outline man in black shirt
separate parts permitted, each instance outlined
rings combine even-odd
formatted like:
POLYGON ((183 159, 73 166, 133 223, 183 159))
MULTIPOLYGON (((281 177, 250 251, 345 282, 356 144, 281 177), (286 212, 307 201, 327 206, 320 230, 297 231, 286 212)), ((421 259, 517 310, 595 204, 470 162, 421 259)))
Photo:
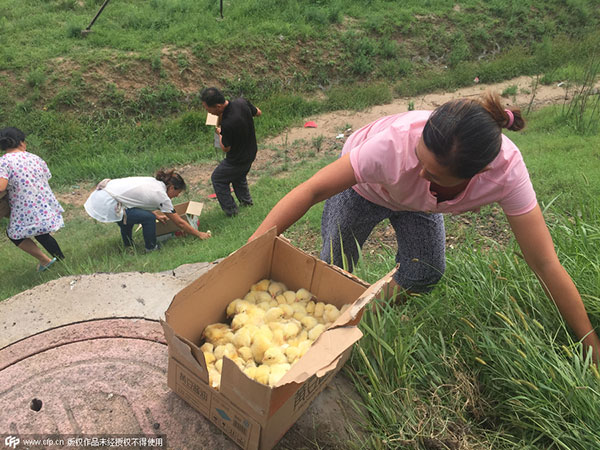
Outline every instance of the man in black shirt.
POLYGON ((201 93, 202 104, 206 111, 219 117, 216 130, 221 148, 225 153, 225 157, 212 173, 211 180, 220 205, 224 212, 231 217, 238 213, 237 205, 230 193, 230 183, 241 206, 249 206, 253 204, 247 181, 247 175, 256 156, 257 146, 253 117, 261 115, 262 111, 243 98, 238 98, 228 101, 218 89, 211 87, 204 89, 201 93))

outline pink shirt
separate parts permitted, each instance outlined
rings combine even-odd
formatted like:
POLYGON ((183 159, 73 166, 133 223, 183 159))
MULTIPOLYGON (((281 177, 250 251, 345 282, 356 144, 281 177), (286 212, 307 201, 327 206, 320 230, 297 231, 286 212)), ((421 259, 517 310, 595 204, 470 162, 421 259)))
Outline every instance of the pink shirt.
POLYGON ((430 182, 419 176, 421 166, 414 152, 431 111, 411 111, 404 113, 383 117, 353 133, 345 143, 342 154, 350 153, 350 161, 358 182, 353 188, 360 195, 374 203, 396 211, 406 210, 457 214, 467 211, 478 211, 481 206, 495 202, 499 203, 506 215, 520 215, 530 211, 537 205, 536 196, 521 154, 515 144, 502 134, 502 150, 489 166, 489 170, 475 175, 464 190, 453 199, 438 203, 436 198, 430 191, 430 182))

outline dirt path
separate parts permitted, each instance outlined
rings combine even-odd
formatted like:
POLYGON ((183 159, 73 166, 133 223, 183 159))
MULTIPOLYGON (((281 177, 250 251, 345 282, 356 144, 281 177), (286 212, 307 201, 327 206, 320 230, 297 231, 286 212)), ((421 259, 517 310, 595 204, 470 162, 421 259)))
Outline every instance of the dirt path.
MULTIPOLYGON (((516 86, 517 93, 506 98, 506 104, 517 106, 525 110, 531 102, 533 110, 552 104, 562 103, 568 95, 564 85, 539 85, 533 90, 533 77, 521 77, 491 85, 481 85, 477 84, 451 92, 426 94, 422 96, 399 98, 388 104, 375 106, 361 111, 339 111, 305 118, 303 122, 311 120, 317 124, 317 128, 291 127, 286 132, 259 143, 259 151, 248 181, 252 183, 268 168, 273 169, 273 163, 277 164, 282 148, 287 148, 287 157, 293 160, 302 157, 306 152, 314 151, 317 145, 326 151, 339 148, 349 134, 380 117, 406 111, 411 101, 415 109, 433 109, 449 100, 465 97, 476 97, 489 88, 501 94, 507 87, 516 86)), ((212 192, 210 185, 210 175, 216 163, 185 165, 177 168, 189 185, 194 186, 192 194, 204 197, 212 192)), ((82 206, 92 188, 92 184, 84 184, 67 192, 57 193, 57 197, 62 203, 77 206, 82 206)))

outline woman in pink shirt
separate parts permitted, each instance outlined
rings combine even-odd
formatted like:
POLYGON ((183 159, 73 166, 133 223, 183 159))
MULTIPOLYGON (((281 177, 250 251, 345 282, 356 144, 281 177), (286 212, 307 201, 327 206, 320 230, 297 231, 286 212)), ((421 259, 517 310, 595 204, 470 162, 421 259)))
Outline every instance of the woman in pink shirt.
POLYGON ((511 228, 527 262, 557 305, 561 314, 587 348, 592 345, 594 361, 600 362, 600 341, 591 324, 577 288, 559 261, 519 150, 502 132, 503 127, 517 132, 525 126, 519 109, 504 109, 497 94, 487 93, 479 100, 466 99, 451 101, 432 111, 414 111, 381 118, 352 134, 344 146, 341 157, 295 188, 276 204, 249 240, 274 227, 281 233, 303 216, 309 208, 320 201, 327 200, 323 211, 322 226, 323 247, 320 258, 341 267, 343 258, 352 266, 357 261, 360 248, 376 224, 388 218, 396 233, 398 248, 396 259, 399 265, 390 287, 413 292, 427 292, 440 280, 445 268, 445 233, 442 213, 458 213, 478 210, 481 206, 496 202, 503 208, 511 228))

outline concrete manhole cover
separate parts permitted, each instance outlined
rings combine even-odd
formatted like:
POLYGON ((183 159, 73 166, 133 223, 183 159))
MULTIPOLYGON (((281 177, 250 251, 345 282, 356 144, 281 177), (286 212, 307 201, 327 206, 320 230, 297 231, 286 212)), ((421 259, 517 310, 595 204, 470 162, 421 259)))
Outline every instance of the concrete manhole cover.
POLYGON ((29 437, 59 435, 65 439, 79 437, 106 439, 128 436, 132 443, 137 438, 160 444, 160 440, 150 441, 151 438, 163 438, 167 445, 154 447, 180 449, 237 448, 233 443, 172 392, 166 385, 167 367, 167 349, 160 326, 156 321, 123 319, 108 319, 69 325, 44 332, 18 342, 0 351, 0 408, 3 412, 0 418, 0 429, 23 440, 29 437))

